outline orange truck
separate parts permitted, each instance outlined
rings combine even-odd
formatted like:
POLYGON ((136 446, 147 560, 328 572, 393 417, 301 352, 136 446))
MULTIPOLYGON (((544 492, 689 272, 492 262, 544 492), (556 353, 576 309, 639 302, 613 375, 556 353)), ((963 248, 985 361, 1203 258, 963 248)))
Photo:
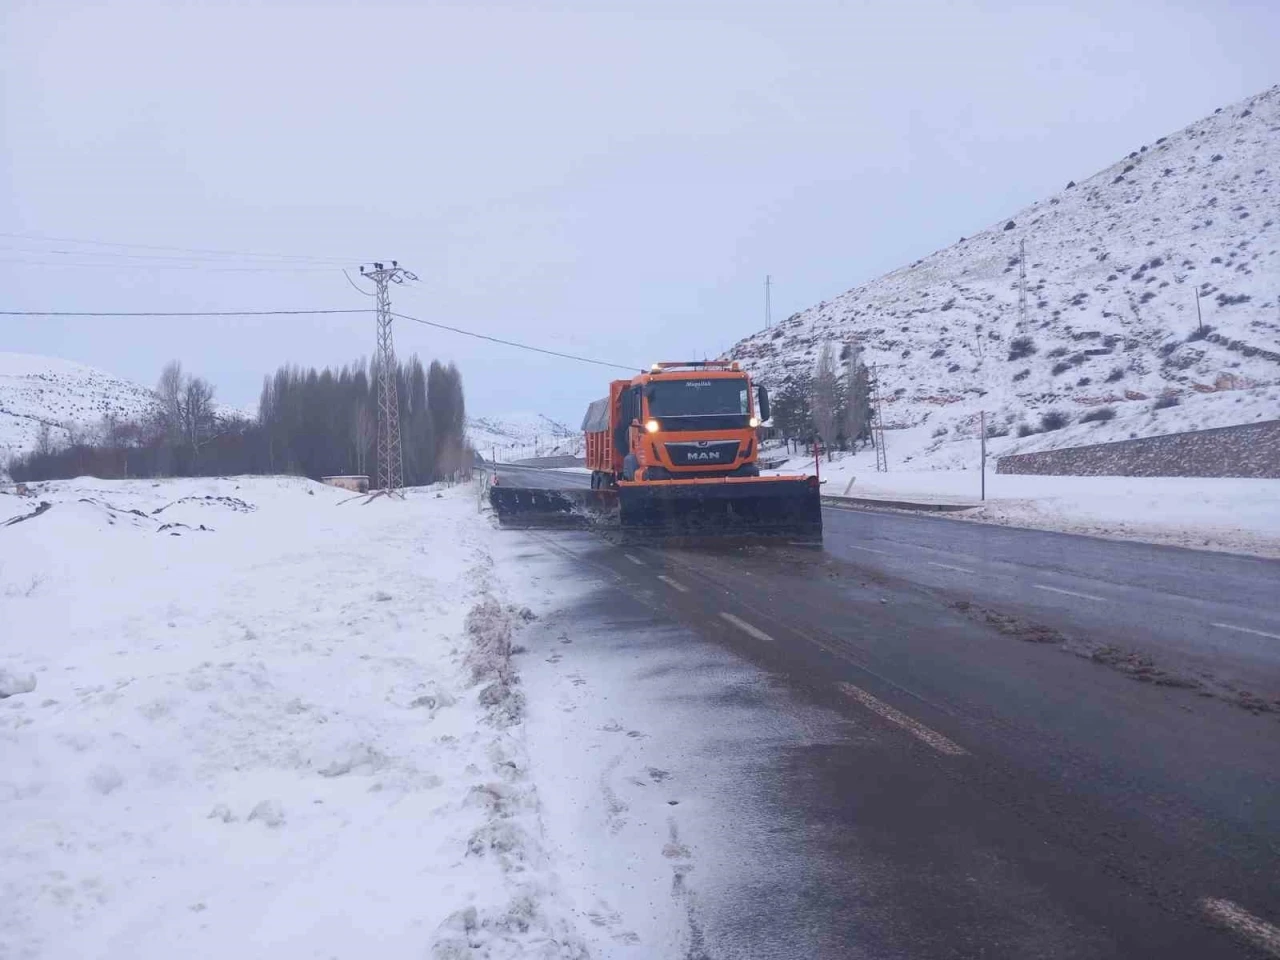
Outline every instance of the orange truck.
POLYGON ((761 477, 757 461, 759 449, 758 428, 770 415, 768 393, 762 385, 753 389, 749 375, 732 361, 658 363, 631 379, 612 381, 608 396, 590 404, 583 423, 592 490, 616 490, 622 529, 676 535, 781 535, 797 541, 821 541, 822 526, 818 479, 811 476, 761 477))
POLYGON ((747 373, 732 361, 659 363, 631 378, 611 382, 608 396, 590 404, 583 421, 591 489, 532 487, 504 484, 492 486, 488 495, 501 524, 513 526, 618 526, 626 540, 708 540, 779 537, 790 543, 821 544, 822 520, 818 477, 801 475, 760 477, 758 428, 770 415, 767 390, 753 386, 747 373))

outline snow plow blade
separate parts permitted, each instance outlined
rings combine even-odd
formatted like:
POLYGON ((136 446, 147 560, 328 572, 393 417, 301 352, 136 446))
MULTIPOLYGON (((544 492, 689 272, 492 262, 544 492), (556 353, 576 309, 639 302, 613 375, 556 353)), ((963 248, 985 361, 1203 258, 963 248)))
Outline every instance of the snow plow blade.
POLYGON ((744 539, 777 538, 793 543, 822 545, 822 519, 820 497, 816 477, 785 477, 701 479, 620 483, 618 489, 620 525, 626 539, 671 539, 698 542, 744 539))
POLYGON ((544 527, 579 528, 597 525, 617 512, 617 493, 611 490, 524 488, 508 486, 494 486, 489 489, 489 499, 501 525, 507 527, 544 527))

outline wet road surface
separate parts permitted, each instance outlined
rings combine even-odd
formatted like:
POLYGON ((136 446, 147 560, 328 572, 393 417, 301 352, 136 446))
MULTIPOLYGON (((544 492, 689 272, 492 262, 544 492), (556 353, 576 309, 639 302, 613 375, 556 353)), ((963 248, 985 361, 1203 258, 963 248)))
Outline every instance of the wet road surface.
MULTIPOLYGON (((598 593, 571 616, 635 669, 636 647, 615 638, 647 637, 642 661, 656 664, 702 643, 761 670, 775 686, 755 697, 744 722, 742 696, 704 696, 708 720, 769 727, 772 720, 815 709, 845 722, 820 736, 780 735, 733 757, 741 789, 753 796, 755 815, 737 823, 743 849, 776 865, 704 900, 705 956, 782 957, 1243 957, 1280 955, 1280 719, 1239 705, 1243 681, 1263 705, 1276 684, 1276 608, 1280 563, 864 511, 828 510, 826 552, 771 548, 717 552, 621 547, 590 533, 519 533, 571 563, 598 593), (1219 622, 1256 631, 1211 630, 1219 622)), ((583 486, 586 476, 556 471, 519 471, 521 482, 583 486)), ((658 675, 636 689, 660 701, 666 685, 658 675)))

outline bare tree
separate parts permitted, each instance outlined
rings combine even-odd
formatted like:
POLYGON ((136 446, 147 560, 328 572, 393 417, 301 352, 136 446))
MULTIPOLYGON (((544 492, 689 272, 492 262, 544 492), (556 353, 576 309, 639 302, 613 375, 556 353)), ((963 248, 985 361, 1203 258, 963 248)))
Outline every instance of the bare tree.
POLYGON ((214 437, 217 423, 213 405, 214 388, 209 382, 199 377, 188 376, 184 381, 181 395, 180 412, 183 440, 191 448, 193 471, 198 460, 200 448, 214 437))
POLYGON ((36 450, 39 455, 46 456, 53 452, 54 446, 52 438, 50 424, 42 421, 37 429, 36 444, 36 450))
POLYGON ((814 426, 819 437, 827 448, 829 456, 839 428, 837 413, 839 404, 837 371, 834 356, 830 342, 824 342, 820 351, 814 374, 811 405, 814 426))
POLYGON ((376 424, 371 404, 366 401, 358 402, 352 421, 352 439, 354 451, 355 473, 362 475, 367 474, 367 462, 370 449, 374 441, 376 424))
POLYGON ((165 433, 171 439, 182 437, 183 429, 182 403, 185 386, 185 380, 180 361, 174 360, 166 364, 162 371, 157 388, 160 401, 159 417, 165 433))
POLYGON ((846 398, 844 406, 845 422, 843 431, 852 448, 856 450, 856 444, 858 440, 868 435, 871 416, 869 371, 863 361, 860 348, 855 344, 851 344, 846 358, 845 385, 846 398))

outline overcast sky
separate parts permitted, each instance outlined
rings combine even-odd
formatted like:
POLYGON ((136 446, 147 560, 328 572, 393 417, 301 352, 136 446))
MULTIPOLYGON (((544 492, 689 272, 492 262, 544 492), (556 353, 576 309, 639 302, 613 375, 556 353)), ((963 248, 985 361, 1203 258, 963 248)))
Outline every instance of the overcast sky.
MULTIPOLYGON (((1280 3, 1264 2, 859 2, 403 3, 0 2, 0 267, 0 309, 131 311, 366 307, 335 264, 395 258, 422 277, 419 285, 395 289, 396 309, 445 323, 628 364, 716 353, 763 324, 763 276, 774 276, 774 316, 780 318, 946 245, 1222 106, 1276 83, 1280 3), (75 245, 9 236, 13 234, 316 259, 208 261, 174 250, 75 245)), ((211 378, 224 402, 254 406, 263 375, 283 363, 334 365, 372 352, 371 316, 196 320, 0 319, 0 349, 71 358, 150 385, 170 357, 211 378)), ((397 351, 458 362, 472 413, 545 412, 574 422, 613 373, 399 322, 397 351)))

